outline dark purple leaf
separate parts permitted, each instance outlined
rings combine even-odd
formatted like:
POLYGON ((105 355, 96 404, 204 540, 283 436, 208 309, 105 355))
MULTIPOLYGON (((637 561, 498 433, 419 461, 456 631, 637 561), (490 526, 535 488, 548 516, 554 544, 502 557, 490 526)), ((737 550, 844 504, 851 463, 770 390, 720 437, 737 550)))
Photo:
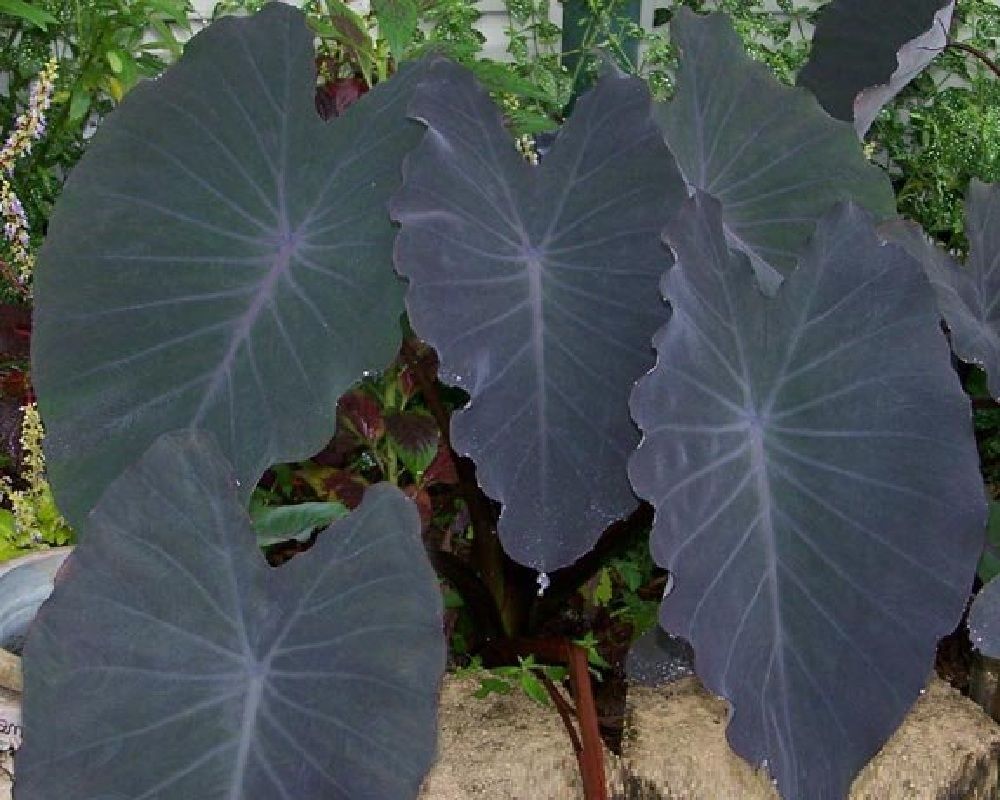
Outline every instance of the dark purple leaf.
POLYGON ((88 536, 74 552, 31 629, 25 651, 24 726, 29 732, 17 758, 18 800, 65 798, 196 798, 200 800, 348 800, 414 797, 435 755, 437 690, 445 662, 440 591, 421 544, 417 510, 395 487, 372 486, 361 508, 323 533, 308 554, 272 570, 261 557, 231 469, 216 448, 199 435, 186 432, 161 438, 141 460, 113 482, 93 513, 88 536))
POLYGON ((364 479, 347 469, 328 469, 321 482, 322 493, 329 499, 338 500, 351 509, 357 508, 365 495, 367 484, 364 479))
POLYGON ((449 448, 442 441, 438 447, 437 454, 422 476, 422 485, 427 486, 435 484, 456 485, 459 481, 457 469, 449 448))
POLYGON ((361 439, 371 443, 380 439, 385 433, 385 422, 379 401, 366 391, 359 389, 355 389, 341 397, 338 403, 338 421, 344 425, 361 439))
POLYGON ((666 632, 660 626, 656 626, 637 639, 629 649, 625 668, 630 684, 655 687, 695 675, 693 650, 687 642, 666 632))
POLYGON ((782 85, 765 65, 751 59, 725 14, 700 16, 683 7, 674 16, 670 33, 681 54, 677 91, 672 101, 657 108, 657 118, 689 186, 711 195, 721 202, 728 245, 748 255, 763 289, 771 294, 803 253, 818 221, 836 201, 855 201, 881 218, 894 215, 895 203, 889 180, 883 170, 868 163, 850 125, 829 118, 809 92, 782 85))
POLYGON ((967 233, 970 244, 970 257, 967 265, 963 268, 938 246, 931 242, 917 224, 896 219, 885 224, 879 229, 883 236, 902 246, 921 263, 937 294, 939 309, 949 328, 952 348, 958 359, 981 366, 987 372, 990 395, 1000 400, 1000 185, 989 185, 973 180, 967 199, 967 233))
POLYGON ((323 450, 313 456, 311 460, 323 466, 339 468, 346 467, 364 446, 359 438, 351 431, 338 427, 337 431, 332 439, 323 450))
POLYGON ((352 77, 333 80, 317 88, 316 103, 317 111, 325 121, 340 116, 369 90, 368 84, 359 78, 352 77))
POLYGON ((747 257, 727 249, 720 205, 700 194, 679 215, 668 236, 679 264, 666 276, 665 293, 675 312, 656 339, 657 366, 636 385, 631 408, 645 436, 629 467, 633 485, 656 509, 651 547, 656 562, 674 574, 674 587, 661 606, 661 625, 693 644, 697 672, 707 686, 735 707, 727 736, 735 750, 756 765, 766 764, 786 800, 843 800, 857 771, 877 752, 916 700, 931 670, 937 639, 954 629, 962 615, 982 548, 986 509, 967 399, 953 370, 930 287, 917 264, 901 249, 879 243, 869 215, 853 205, 841 205, 818 223, 814 242, 773 300, 759 292, 747 257))
POLYGON ((104 122, 71 175, 53 215, 36 276, 35 380, 48 433, 49 468, 58 504, 77 528, 106 485, 165 431, 190 427, 212 430, 235 469, 246 496, 269 464, 301 460, 318 451, 332 435, 334 401, 368 370, 383 369, 399 348, 403 286, 390 267, 394 231, 384 205, 399 182, 401 158, 419 139, 421 127, 405 119, 404 108, 424 66, 405 67, 334 121, 324 123, 315 112, 313 35, 300 11, 275 2, 253 17, 221 19, 191 40, 182 59, 156 80, 140 84, 104 122))
POLYGON ((423 462, 423 466, 414 471, 422 473, 436 454, 440 433, 437 423, 429 413, 417 411, 395 412, 386 415, 386 427, 389 436, 406 461, 423 462))
POLYGON ((832 116, 854 124, 859 137, 864 137, 881 108, 893 98, 941 52, 946 45, 956 0, 833 0, 823 8, 813 39, 810 59, 800 73, 798 82, 812 91, 832 116))
POLYGON ((628 513, 636 504, 625 474, 626 458, 639 436, 627 413, 627 397, 634 380, 652 365, 650 337, 668 315, 655 289, 670 261, 656 234, 679 203, 684 188, 653 121, 647 89, 639 80, 609 73, 581 100, 542 165, 533 168, 516 151, 489 96, 462 67, 443 62, 434 68, 413 98, 412 113, 429 127, 424 141, 406 162, 404 186, 392 203, 393 214, 402 224, 396 250, 396 268, 408 279, 407 306, 414 331, 439 353, 441 379, 468 392, 470 404, 453 415, 451 437, 456 452, 473 458, 483 490, 504 505, 498 528, 507 552, 518 561, 544 572, 566 566, 588 551, 610 522, 628 513))

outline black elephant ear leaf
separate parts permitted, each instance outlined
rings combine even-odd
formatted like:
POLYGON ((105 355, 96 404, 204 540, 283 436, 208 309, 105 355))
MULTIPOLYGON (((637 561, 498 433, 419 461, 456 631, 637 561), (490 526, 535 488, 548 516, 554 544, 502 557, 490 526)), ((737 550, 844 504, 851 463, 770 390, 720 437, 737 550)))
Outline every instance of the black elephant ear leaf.
POLYGON ((412 113, 429 127, 424 141, 406 161, 404 185, 392 202, 392 214, 402 225, 396 249, 396 269, 409 280, 407 306, 413 329, 440 355, 442 379, 469 393, 470 404, 452 417, 452 441, 458 452, 473 457, 482 489, 504 505, 498 529, 508 554, 520 562, 544 572, 565 566, 586 553, 609 523, 625 515, 637 504, 626 477, 626 461, 639 436, 628 414, 627 397, 634 380, 652 365, 651 337, 669 313, 656 292, 660 276, 671 262, 657 235, 684 195, 682 181, 652 119, 648 91, 641 81, 609 72, 580 103, 540 165, 534 168, 518 155, 489 96, 463 68, 443 62, 432 69, 413 99, 412 113))
POLYGON ((868 162, 850 126, 830 118, 807 91, 782 85, 765 65, 751 60, 725 14, 700 16, 683 7, 674 16, 670 35, 682 52, 677 91, 672 101, 658 107, 657 118, 689 187, 709 194, 722 202, 724 227, 729 245, 748 255, 763 289, 773 294, 783 277, 793 270, 819 219, 837 201, 855 201, 883 219, 894 214, 895 200, 886 174, 868 162))
POLYGON ((229 464, 203 434, 187 432, 162 436, 142 459, 112 483, 93 513, 89 535, 76 549, 30 631, 25 651, 24 726, 45 736, 28 736, 17 756, 18 800, 95 797, 234 799, 269 798, 401 800, 414 797, 435 753, 437 692, 445 661, 440 592, 422 546, 417 510, 396 488, 385 484, 370 488, 360 508, 322 533, 309 554, 274 570, 261 558, 229 464))
POLYGON ((858 135, 863 138, 881 109, 934 60, 945 48, 956 4, 954 0, 833 0, 823 8, 814 34, 810 58, 799 75, 798 83, 811 90, 832 116, 853 123, 858 135))
POLYGON ((267 465, 303 458, 319 450, 332 433, 331 406, 365 371, 383 369, 399 346, 403 285, 391 268, 393 229, 384 205, 399 182, 403 155, 420 139, 422 128, 405 117, 406 102, 426 65, 406 66, 328 124, 316 114, 313 35, 300 11, 276 2, 251 18, 223 18, 190 41, 181 60, 156 80, 139 85, 102 125, 69 180, 54 213, 37 272, 33 378, 49 434, 47 448, 51 478, 61 510, 79 528, 105 486, 165 432, 190 426, 214 432, 247 495, 267 465))
POLYGON ((661 608, 660 624, 693 645, 697 672, 707 686, 735 707, 727 735, 734 749, 754 764, 766 764, 786 800, 845 798, 855 773, 876 753, 915 701, 931 670, 937 639, 954 628, 962 614, 982 547, 986 508, 966 398, 953 370, 931 289, 916 263, 900 248, 879 243, 870 217, 855 205, 840 205, 820 221, 811 247, 773 299, 759 292, 747 257, 727 249, 721 206, 700 193, 680 214, 668 234, 678 262, 664 284, 674 315, 656 339, 657 365, 635 387, 631 409, 645 436, 629 467, 634 487, 656 510, 650 550, 675 581, 661 608))
POLYGON ((971 605, 968 618, 968 625, 971 642, 976 649, 986 657, 996 659, 1000 658, 1000 578, 995 577, 981 589, 971 605))
POLYGON ((637 639, 631 646, 628 652, 625 669, 630 684, 655 687, 695 675, 693 652, 689 644, 683 640, 673 636, 657 625, 637 639))
POLYGON ((980 365, 987 373, 989 393, 1000 400, 1000 185, 990 185, 974 180, 970 187, 966 204, 967 223, 966 228, 970 249, 968 264, 963 267, 942 249, 930 241, 916 224, 897 219, 883 224, 879 229, 883 237, 903 247, 920 262, 936 291, 940 312, 949 329, 952 348, 956 356, 966 362, 980 365))

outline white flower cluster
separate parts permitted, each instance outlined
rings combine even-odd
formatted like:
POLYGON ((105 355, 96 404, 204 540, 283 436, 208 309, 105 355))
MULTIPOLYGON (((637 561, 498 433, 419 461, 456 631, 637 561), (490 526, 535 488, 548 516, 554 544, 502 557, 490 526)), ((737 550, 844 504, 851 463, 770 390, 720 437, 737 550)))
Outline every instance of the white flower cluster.
POLYGON ((53 57, 46 64, 32 87, 27 109, 16 118, 14 126, 0 151, 0 215, 3 225, 3 237, 9 244, 17 279, 24 285, 29 281, 34 265, 34 258, 30 250, 30 229, 22 204, 15 194, 9 180, 17 161, 30 153, 34 142, 44 135, 46 128, 46 113, 50 107, 59 62, 53 57))
POLYGON ((531 165, 536 166, 539 164, 539 156, 536 150, 534 137, 529 134, 525 134, 515 139, 515 147, 524 159, 531 165))

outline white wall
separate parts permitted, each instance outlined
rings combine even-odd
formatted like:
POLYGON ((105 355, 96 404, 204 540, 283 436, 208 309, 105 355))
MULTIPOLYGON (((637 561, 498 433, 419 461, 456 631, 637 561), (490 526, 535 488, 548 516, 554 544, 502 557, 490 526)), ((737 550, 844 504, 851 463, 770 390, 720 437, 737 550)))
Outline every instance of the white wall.
MULTIPOLYGON (((483 50, 483 56, 497 60, 510 60, 506 50, 506 37, 504 31, 508 23, 508 19, 503 0, 477 0, 476 4, 482 15, 476 27, 485 35, 486 41, 483 50)), ((191 0, 195 11, 195 19, 202 21, 209 19, 216 0, 191 0)), ((551 0, 551 17, 553 22, 561 25, 562 17, 562 4, 557 0, 551 0)), ((356 10, 363 12, 369 8, 368 0, 350 0, 349 5, 356 10)), ((649 24, 651 25, 652 19, 653 0, 645 0, 644 5, 648 7, 649 24)), ((302 5, 294 0, 282 0, 293 5, 302 5)))

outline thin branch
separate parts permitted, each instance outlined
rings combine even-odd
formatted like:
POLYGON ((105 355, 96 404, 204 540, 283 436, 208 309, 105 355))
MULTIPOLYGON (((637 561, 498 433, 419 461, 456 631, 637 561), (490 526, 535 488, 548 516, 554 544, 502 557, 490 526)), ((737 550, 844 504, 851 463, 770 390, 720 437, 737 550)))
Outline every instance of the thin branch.
POLYGON ((949 41, 945 48, 950 49, 963 51, 976 57, 984 64, 1000 79, 1000 65, 981 49, 963 42, 949 41))
POLYGON ((562 695, 558 688, 545 672, 544 666, 538 666, 533 670, 544 686, 553 702, 560 716, 571 741, 576 757, 580 760, 584 749, 575 726, 572 720, 575 711, 562 695))

